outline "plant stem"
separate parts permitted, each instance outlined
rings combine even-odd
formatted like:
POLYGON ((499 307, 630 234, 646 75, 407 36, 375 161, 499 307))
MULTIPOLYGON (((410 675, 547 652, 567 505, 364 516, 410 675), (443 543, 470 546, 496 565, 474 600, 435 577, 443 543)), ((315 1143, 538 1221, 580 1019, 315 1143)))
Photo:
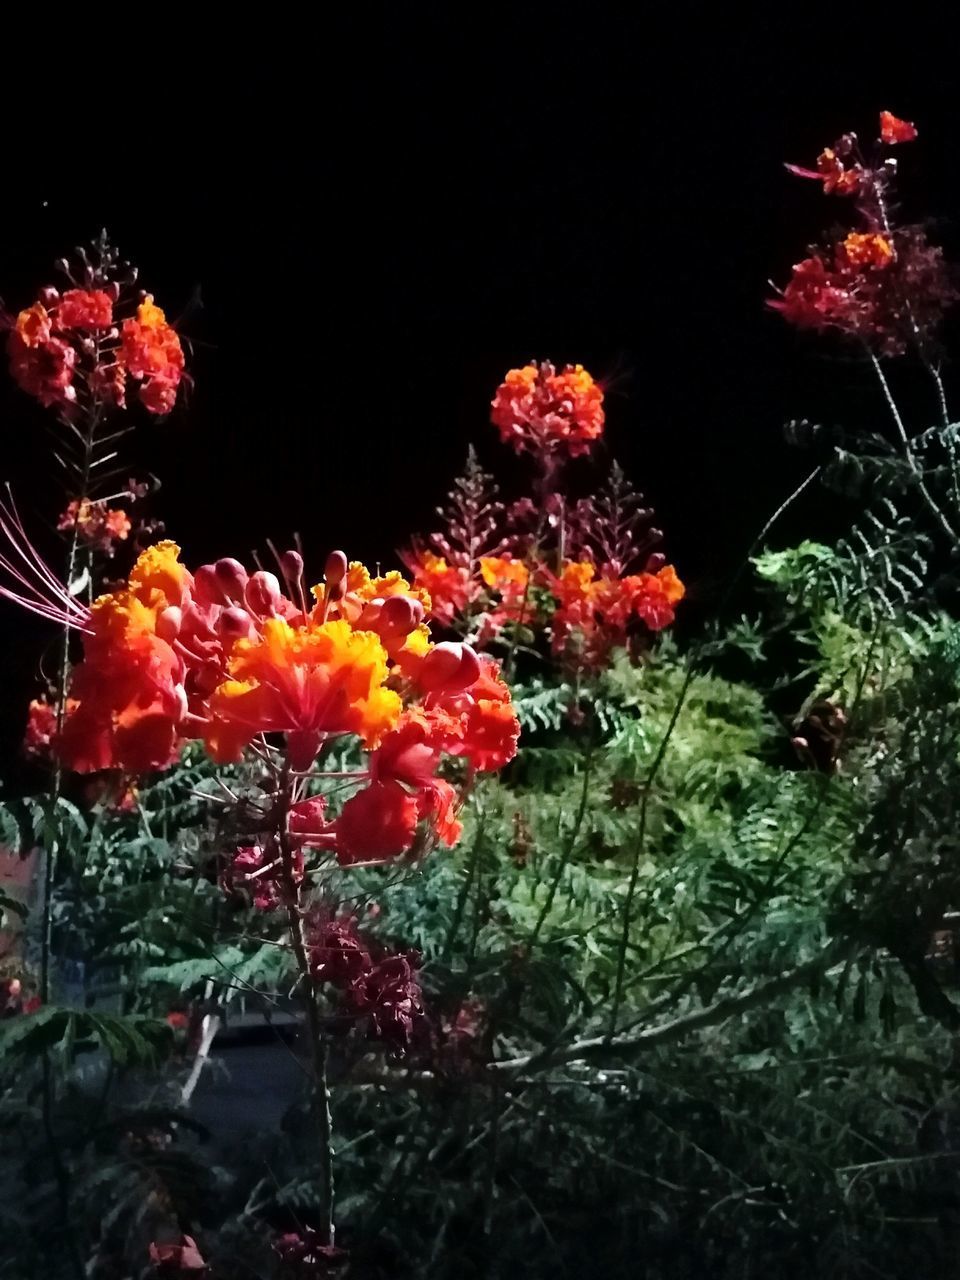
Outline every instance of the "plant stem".
POLYGON ((944 514, 928 490, 921 470, 914 455, 904 423, 879 360, 873 351, 869 349, 869 356, 901 440, 907 462, 916 480, 919 491, 938 524, 951 542, 956 543, 957 535, 944 514))
POLYGON ((328 1041, 324 1032, 316 985, 310 965, 304 929, 304 917, 302 897, 302 881, 298 882, 294 867, 294 851, 288 831, 288 818, 291 801, 292 780, 289 767, 284 763, 279 779, 276 813, 276 832, 280 849, 284 883, 288 899, 287 918, 291 942, 300 977, 300 982, 306 993, 307 1023, 313 1066, 312 1102, 319 1137, 322 1192, 320 1211, 320 1229, 323 1244, 333 1247, 335 1243, 334 1204, 335 1190, 331 1103, 328 1075, 328 1041))

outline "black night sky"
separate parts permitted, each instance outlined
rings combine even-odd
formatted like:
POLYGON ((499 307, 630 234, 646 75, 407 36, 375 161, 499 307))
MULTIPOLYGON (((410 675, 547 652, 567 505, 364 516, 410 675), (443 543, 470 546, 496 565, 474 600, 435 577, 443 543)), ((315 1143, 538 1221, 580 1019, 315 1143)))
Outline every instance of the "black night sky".
MULTIPOLYGON (((955 247, 960 209, 955 142, 960 116, 952 75, 885 66, 813 81, 788 47, 740 70, 744 50, 730 32, 729 58, 701 31, 695 55, 679 34, 661 42, 638 16, 568 27, 452 28, 439 18, 428 39, 405 21, 382 22, 374 10, 347 35, 336 33, 320 60, 293 67, 271 48, 250 48, 222 83, 181 82, 165 100, 162 68, 118 98, 117 125, 61 116, 7 163, 2 210, 0 293, 14 312, 53 280, 52 261, 105 226, 193 346, 190 402, 165 423, 145 425, 131 455, 131 473, 153 471, 163 480, 153 508, 193 564, 227 554, 245 558, 269 536, 283 544, 296 529, 317 560, 332 546, 384 566, 412 531, 425 528, 473 440, 491 467, 515 468, 486 420, 489 400, 504 371, 531 358, 578 361, 608 383, 608 445, 658 512, 669 555, 704 609, 762 524, 810 466, 782 440, 781 423, 793 415, 868 422, 883 410, 864 370, 826 343, 799 339, 763 306, 770 276, 782 280, 827 219, 845 212, 781 168, 784 158, 806 164, 845 128, 870 136, 881 107, 918 122, 921 141, 902 157, 902 192, 909 214, 933 215, 941 242, 955 247)), ((43 414, 4 378, 0 383, 4 473, 47 550, 60 500, 51 479, 43 414)), ((46 632, 0 604, 6 704, 0 753, 9 758, 46 632)), ((818 532, 830 517, 815 494, 781 531, 784 538, 818 532)))

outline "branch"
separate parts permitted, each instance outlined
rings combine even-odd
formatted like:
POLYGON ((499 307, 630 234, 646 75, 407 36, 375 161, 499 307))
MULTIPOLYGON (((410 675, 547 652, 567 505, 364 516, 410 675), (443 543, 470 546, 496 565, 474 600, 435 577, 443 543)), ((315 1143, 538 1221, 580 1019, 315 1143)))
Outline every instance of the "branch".
POLYGON ((491 1063, 487 1070, 494 1073, 509 1072, 519 1074, 543 1067, 578 1061, 594 1061, 628 1057, 681 1039, 692 1032, 718 1024, 758 1006, 799 985, 836 964, 850 945, 845 939, 831 944, 819 955, 801 966, 763 982, 738 995, 723 997, 709 1006, 630 1036, 592 1038, 574 1042, 567 1046, 491 1063))

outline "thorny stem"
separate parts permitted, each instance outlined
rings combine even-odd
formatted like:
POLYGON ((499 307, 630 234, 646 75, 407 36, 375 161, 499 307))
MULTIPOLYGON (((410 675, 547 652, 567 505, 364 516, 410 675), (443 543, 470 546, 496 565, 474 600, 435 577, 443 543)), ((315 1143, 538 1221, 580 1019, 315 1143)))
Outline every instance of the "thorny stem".
POLYGON ((313 1065, 312 1103, 320 1141, 321 1190, 320 1229, 323 1243, 332 1247, 335 1243, 334 1204, 335 1191, 331 1104, 328 1077, 328 1045, 319 1008, 317 989, 310 966, 304 929, 302 886, 297 880, 294 869, 294 852, 288 829, 288 818, 291 801, 291 773, 285 763, 278 779, 276 815, 276 832, 281 854, 282 869, 287 897, 287 918, 292 948, 306 997, 308 1028, 313 1065))
POLYGON ((903 445, 905 457, 916 480, 919 491, 928 507, 943 531, 952 543, 957 542, 957 535, 939 506, 929 492, 920 467, 917 462, 902 418, 879 359, 874 351, 868 349, 871 362, 880 384, 885 399, 903 445))

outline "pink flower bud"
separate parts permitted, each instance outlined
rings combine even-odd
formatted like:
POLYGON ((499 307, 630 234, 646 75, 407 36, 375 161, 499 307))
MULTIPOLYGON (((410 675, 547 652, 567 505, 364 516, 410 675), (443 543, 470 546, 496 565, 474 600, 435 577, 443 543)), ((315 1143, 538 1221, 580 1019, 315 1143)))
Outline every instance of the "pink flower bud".
POLYGON ((156 633, 159 638, 170 643, 178 637, 183 623, 183 612, 178 606, 169 606, 158 615, 156 622, 156 633))
POLYGON ((242 600, 248 581, 248 575, 243 565, 237 560, 226 557, 217 561, 214 567, 217 579, 227 597, 234 600, 242 600))
POLYGON ((291 549, 283 553, 280 558, 280 563, 282 572, 287 581, 295 584, 301 581, 303 574, 304 563, 301 555, 295 550, 291 549))
POLYGON ((657 573, 666 563, 666 556, 661 553, 654 553, 648 559, 644 570, 649 573, 657 573))
POLYGON ((247 636, 251 628, 251 618, 245 610, 237 606, 232 606, 223 611, 220 615, 218 622, 219 629, 222 635, 230 639, 247 636))
POLYGON ((244 599, 248 609, 256 615, 263 617, 275 615, 278 611, 278 606, 282 596, 279 581, 274 574, 264 571, 258 571, 249 578, 244 594, 244 599))
POLYGON ((43 306, 49 308, 55 305, 59 300, 59 292, 50 285, 41 289, 39 295, 39 300, 43 306))
POLYGON ((457 693, 472 686, 480 676, 481 668, 478 656, 468 645, 454 642, 442 642, 434 647, 425 657, 419 672, 419 684, 429 692, 457 693))
POLYGON ((328 601, 333 602, 341 600, 346 593, 345 584, 342 580, 335 584, 329 584, 327 588, 326 595, 328 601))
POLYGON ((342 551, 337 550, 330 553, 327 559, 324 572, 325 582, 331 587, 341 582, 348 572, 348 562, 346 556, 342 551))
POLYGON ((219 603, 223 600, 223 592, 213 565, 207 564, 199 567, 194 574, 194 583, 193 592, 199 604, 204 605, 219 603))
POLYGON ((399 595, 387 598, 384 602, 381 611, 381 628, 397 635, 408 635, 417 624, 415 605, 419 603, 407 596, 399 595))

